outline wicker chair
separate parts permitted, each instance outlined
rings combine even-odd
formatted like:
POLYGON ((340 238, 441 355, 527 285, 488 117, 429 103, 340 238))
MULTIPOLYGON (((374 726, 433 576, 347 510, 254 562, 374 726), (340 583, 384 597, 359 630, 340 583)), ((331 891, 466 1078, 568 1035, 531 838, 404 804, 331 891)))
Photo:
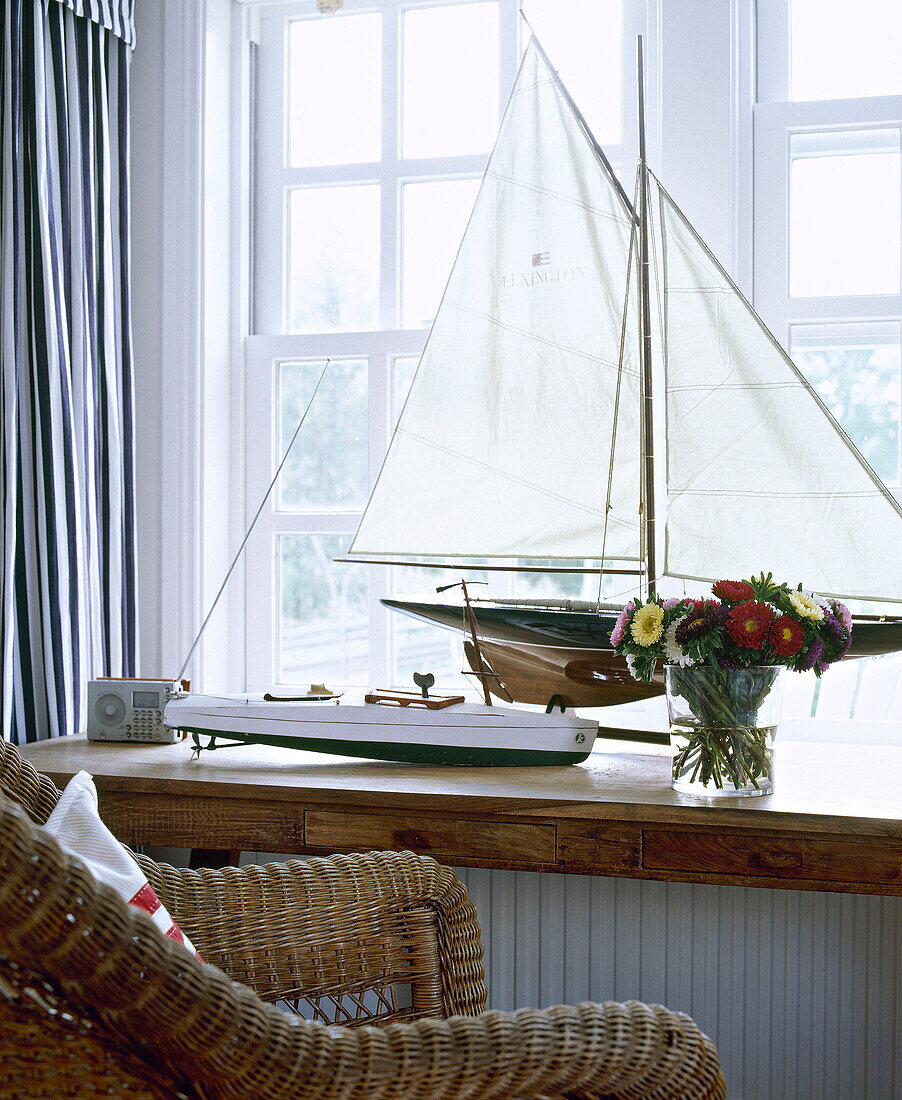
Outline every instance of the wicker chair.
POLYGON ((23 760, 13 746, 0 744, 0 1098, 107 1096, 144 1098, 307 1097, 347 1098, 534 1097, 724 1097, 725 1090, 714 1046, 690 1018, 655 1005, 606 1003, 513 1012, 486 1012, 482 947, 474 907, 453 872, 422 856, 390 852, 218 870, 179 870, 136 856, 166 907, 206 958, 206 965, 161 934, 148 918, 91 877, 82 863, 67 856, 40 826, 60 795, 53 783, 23 760))

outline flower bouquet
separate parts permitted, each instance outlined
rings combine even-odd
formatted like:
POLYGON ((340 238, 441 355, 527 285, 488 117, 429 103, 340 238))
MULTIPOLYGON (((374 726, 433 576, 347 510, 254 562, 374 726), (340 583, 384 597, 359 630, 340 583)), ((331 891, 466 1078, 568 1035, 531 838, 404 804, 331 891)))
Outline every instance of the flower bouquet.
POLYGON ((676 742, 672 786, 681 791, 709 794, 767 794, 772 788, 772 741, 778 718, 783 670, 822 672, 849 651, 852 629, 851 614, 841 602, 775 582, 763 574, 744 581, 717 581, 712 588, 713 598, 651 599, 642 604, 632 601, 625 606, 610 636, 614 651, 624 656, 635 679, 650 681, 659 660, 664 664, 672 739, 676 742))

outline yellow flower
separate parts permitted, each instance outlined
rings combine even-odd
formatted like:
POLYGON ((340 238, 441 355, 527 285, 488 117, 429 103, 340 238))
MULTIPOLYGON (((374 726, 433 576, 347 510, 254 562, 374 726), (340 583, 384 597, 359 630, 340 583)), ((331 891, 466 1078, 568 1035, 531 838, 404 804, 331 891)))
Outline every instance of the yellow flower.
POLYGON ((789 591, 789 600, 794 610, 800 617, 809 619, 820 622, 824 620, 824 612, 821 606, 811 597, 800 591, 789 591))
POLYGON ((642 606, 635 614, 631 627, 632 637, 637 644, 646 647, 655 644, 662 635, 664 612, 660 605, 652 602, 642 606))

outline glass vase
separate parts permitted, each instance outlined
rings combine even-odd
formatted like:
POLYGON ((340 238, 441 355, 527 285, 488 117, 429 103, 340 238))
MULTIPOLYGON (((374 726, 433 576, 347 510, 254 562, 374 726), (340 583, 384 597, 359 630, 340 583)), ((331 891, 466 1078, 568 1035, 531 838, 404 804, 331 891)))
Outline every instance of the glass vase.
POLYGON ((708 797, 765 795, 773 791, 773 743, 782 705, 784 666, 763 666, 740 669, 721 669, 706 665, 691 666, 665 665, 666 693, 672 745, 674 749, 671 787, 679 792, 708 797))

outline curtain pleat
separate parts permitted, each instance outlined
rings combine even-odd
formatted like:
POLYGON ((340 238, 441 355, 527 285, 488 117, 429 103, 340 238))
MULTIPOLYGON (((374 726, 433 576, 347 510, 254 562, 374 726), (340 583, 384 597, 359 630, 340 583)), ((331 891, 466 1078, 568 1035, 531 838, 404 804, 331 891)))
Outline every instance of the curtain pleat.
POLYGON ((135 43, 134 0, 58 0, 77 15, 94 21, 120 38, 128 45, 133 47, 135 43))
POLYGON ((19 743, 83 729, 85 681, 100 675, 135 675, 137 635, 135 577, 132 374, 128 286, 128 42, 101 21, 77 15, 70 5, 50 0, 7 0, 4 9, 0 123, 2 295, 0 365, 3 392, 2 419, 3 590, 0 623, 2 634, 2 734, 19 743))

